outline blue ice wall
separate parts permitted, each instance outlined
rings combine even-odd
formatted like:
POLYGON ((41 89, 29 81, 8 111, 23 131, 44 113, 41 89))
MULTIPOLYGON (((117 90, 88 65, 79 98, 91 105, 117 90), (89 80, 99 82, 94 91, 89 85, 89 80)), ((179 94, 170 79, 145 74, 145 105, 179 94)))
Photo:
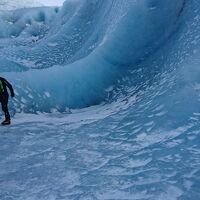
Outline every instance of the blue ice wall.
MULTIPOLYGON (((67 107, 74 108, 80 108, 98 104, 106 100, 108 96, 115 101, 115 91, 111 91, 111 88, 119 87, 122 91, 127 88, 143 85, 145 81, 154 82, 155 75, 161 71, 175 67, 180 66, 180 60, 184 63, 185 55, 190 54, 194 49, 191 41, 199 42, 197 38, 199 34, 197 16, 198 18, 199 4, 196 0, 189 1, 179 0, 175 1, 171 0, 151 0, 135 1, 129 0, 123 1, 119 0, 111 1, 98 0, 93 1, 86 0, 82 1, 66 1, 63 7, 55 16, 54 21, 48 20, 48 28, 42 38, 38 33, 39 40, 29 43, 23 43, 24 38, 1 39, 0 59, 4 63, 8 63, 8 68, 4 64, 1 69, 2 75, 8 78, 14 84, 17 95, 14 105, 18 111, 25 111, 29 112, 42 111, 49 111, 53 108, 63 112, 67 107), (140 70, 141 65, 146 67, 141 79, 134 74, 134 70, 140 70), (129 81, 123 81, 123 77, 128 77, 129 81), (185 35, 190 32, 187 38, 185 35), (15 44, 13 47, 13 40, 15 44)), ((43 21, 47 18, 44 11, 43 14, 38 16, 43 21)), ((33 10, 34 14, 39 9, 33 10)))

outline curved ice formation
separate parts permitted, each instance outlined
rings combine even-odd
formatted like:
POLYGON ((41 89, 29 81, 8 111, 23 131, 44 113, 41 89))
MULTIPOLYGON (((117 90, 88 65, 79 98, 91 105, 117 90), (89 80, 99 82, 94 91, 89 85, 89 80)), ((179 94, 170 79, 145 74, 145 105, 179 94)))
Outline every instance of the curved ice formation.
MULTIPOLYGON (((0 199, 35 200, 106 200, 110 199, 117 200, 200 200, 200 133, 200 4, 200 0, 67 0, 61 9, 48 8, 14 11, 19 14, 15 23, 8 23, 10 31, 18 23, 18 27, 23 27, 24 19, 31 19, 32 23, 26 27, 15 37, 7 33, 0 40, 0 49, 1 75, 9 79, 14 85, 16 92, 16 99, 11 102, 18 112, 24 111, 28 112, 51 111, 50 113, 30 114, 17 114, 12 118, 12 126, 0 128, 0 199), (71 114, 54 112, 54 110, 64 111, 67 106, 76 108, 90 106, 89 108, 73 109, 71 114), (34 38, 31 31, 37 25, 41 31, 34 38), (38 23, 38 11, 45 13, 38 23)), ((5 18, 13 13, 1 13, 1 31, 5 25, 5 18)))
MULTIPOLYGON (((6 77, 14 83, 17 96, 14 104, 20 112, 22 110, 29 112, 42 111, 49 111, 53 108, 63 112, 67 107, 74 108, 79 108, 94 105, 113 98, 113 86, 116 87, 120 81, 124 83, 119 86, 126 89, 127 83, 123 81, 123 77, 128 77, 128 79, 134 79, 134 75, 133 71, 139 69, 141 63, 145 63, 157 52, 161 52, 164 46, 169 45, 172 40, 178 43, 179 39, 174 40, 183 20, 183 16, 185 4, 185 0, 179 0, 175 1, 169 0, 134 1, 130 0, 123 1, 119 0, 111 1, 98 0, 92 1, 88 0, 74 1, 66 1, 59 13, 57 8, 50 8, 24 9, 1 14, 1 27, 9 26, 2 33, 0 43, 1 47, 0 52, 0 59, 2 64, 1 71, 2 75, 6 77)), ((153 69, 152 63, 147 64, 151 64, 143 76, 151 83, 154 77, 148 77, 148 73, 153 69)), ((158 67, 161 71, 168 60, 159 58, 154 62, 159 62, 158 67)), ((140 87, 144 81, 134 83, 134 87, 140 87)), ((172 45, 166 51, 174 51, 172 45)))

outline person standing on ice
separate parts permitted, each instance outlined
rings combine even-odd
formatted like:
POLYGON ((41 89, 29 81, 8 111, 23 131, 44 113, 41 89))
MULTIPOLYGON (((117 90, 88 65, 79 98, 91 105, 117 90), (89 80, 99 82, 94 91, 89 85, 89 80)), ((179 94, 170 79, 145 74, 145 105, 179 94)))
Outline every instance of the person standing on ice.
POLYGON ((12 85, 5 79, 1 77, 0 78, 0 100, 2 107, 2 109, 5 114, 5 119, 2 123, 2 125, 9 125, 10 123, 10 115, 8 109, 8 103, 9 95, 7 90, 7 86, 9 89, 11 94, 11 98, 12 97, 16 96, 14 95, 14 91, 12 85))

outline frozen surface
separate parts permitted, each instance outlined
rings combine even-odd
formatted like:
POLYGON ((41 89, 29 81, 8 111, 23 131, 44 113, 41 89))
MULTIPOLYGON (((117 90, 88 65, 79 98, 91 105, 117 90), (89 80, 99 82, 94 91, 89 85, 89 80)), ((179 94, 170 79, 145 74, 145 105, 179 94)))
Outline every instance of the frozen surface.
POLYGON ((38 7, 42 5, 43 4, 39 3, 41 1, 31 0, 1 0, 0 3, 0 10, 12 10, 20 8, 31 7, 38 7))
POLYGON ((9 79, 14 85, 17 97, 9 103, 13 117, 12 126, 0 128, 0 199, 38 200, 91 199, 169 200, 200 200, 200 105, 200 0, 166 0, 93 0, 68 0, 61 9, 55 8, 32 8, 0 13, 0 49, 1 75, 9 79))

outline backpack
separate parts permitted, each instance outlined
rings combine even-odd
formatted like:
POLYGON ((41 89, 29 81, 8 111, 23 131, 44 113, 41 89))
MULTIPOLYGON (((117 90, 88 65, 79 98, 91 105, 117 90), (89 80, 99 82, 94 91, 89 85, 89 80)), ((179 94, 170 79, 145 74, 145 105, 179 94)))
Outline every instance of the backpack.
POLYGON ((3 93, 4 91, 3 84, 1 80, 0 81, 0 93, 3 93))

